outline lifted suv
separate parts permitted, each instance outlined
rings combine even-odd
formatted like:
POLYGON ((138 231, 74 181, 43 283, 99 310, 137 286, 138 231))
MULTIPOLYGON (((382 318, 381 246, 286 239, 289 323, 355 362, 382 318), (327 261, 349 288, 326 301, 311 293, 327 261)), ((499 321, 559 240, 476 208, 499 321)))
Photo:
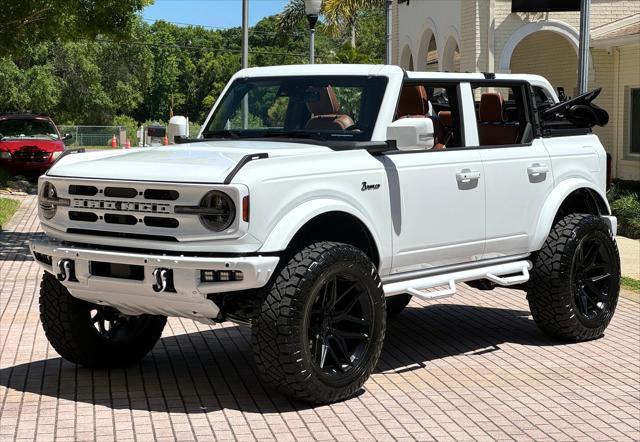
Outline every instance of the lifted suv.
POLYGON ((229 320, 252 327, 254 357, 262 377, 285 394, 318 404, 348 398, 360 389, 376 365, 382 348, 387 318, 399 315, 412 296, 430 300, 453 295, 461 281, 482 289, 511 285, 526 290, 533 317, 544 332, 559 339, 579 341, 601 337, 614 312, 619 292, 619 259, 615 241, 616 223, 605 198, 606 152, 590 127, 606 123, 607 114, 591 102, 598 91, 561 103, 547 81, 539 76, 426 73, 412 73, 393 66, 335 65, 256 68, 240 71, 231 80, 210 113, 199 137, 177 146, 64 155, 39 181, 39 217, 49 239, 31 242, 32 254, 45 270, 40 297, 42 324, 52 345, 67 360, 93 368, 126 364, 144 357, 160 337, 168 315, 212 323, 229 320))
POLYGON ((54 123, 49 117, 43 115, 15 113, 17 114, 0 114, 0 167, 4 167, 11 173, 15 175, 23 173, 32 173, 43 174, 64 151, 64 141, 70 139, 70 134, 62 137, 54 123))

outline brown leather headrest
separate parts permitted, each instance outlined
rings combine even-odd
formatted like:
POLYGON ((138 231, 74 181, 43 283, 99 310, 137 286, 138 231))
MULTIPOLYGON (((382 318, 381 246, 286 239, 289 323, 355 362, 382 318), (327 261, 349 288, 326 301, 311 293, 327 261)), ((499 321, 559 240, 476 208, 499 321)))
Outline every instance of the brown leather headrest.
POLYGON ((482 94, 480 102, 479 113, 480 121, 485 122, 504 122, 503 109, 503 99, 501 94, 497 92, 488 92, 482 94))
POLYGON ((440 111, 438 114, 438 118, 442 124, 444 126, 447 128, 451 128, 452 126, 452 115, 451 111, 440 111))
POLYGON ((399 101, 397 113, 397 118, 402 118, 406 116, 426 116, 428 109, 428 98, 426 90, 423 85, 409 85, 403 87, 399 101))
POLYGON ((308 90, 311 94, 317 94, 318 100, 307 101, 307 107, 312 115, 324 115, 337 114, 340 109, 340 104, 332 87, 330 85, 325 87, 313 87, 308 90))

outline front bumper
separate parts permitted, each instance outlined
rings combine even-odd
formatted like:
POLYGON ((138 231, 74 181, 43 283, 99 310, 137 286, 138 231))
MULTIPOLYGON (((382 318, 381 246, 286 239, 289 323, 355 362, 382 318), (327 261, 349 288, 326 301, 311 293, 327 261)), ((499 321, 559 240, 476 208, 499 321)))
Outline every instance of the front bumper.
POLYGON ((30 248, 35 260, 48 272, 61 277, 61 263, 70 262, 73 269, 73 276, 61 282, 73 296, 97 304, 111 306, 125 314, 136 315, 143 313, 184 317, 210 323, 219 315, 219 307, 206 296, 217 293, 260 288, 267 284, 279 260, 278 256, 254 256, 229 258, 215 257, 199 257, 121 252, 69 245, 56 240, 31 240, 30 248), (136 278, 96 276, 92 270, 96 263, 110 263, 136 267, 140 275, 136 278), (241 271, 243 276, 242 281, 201 282, 200 277, 202 270, 227 271, 241 271), (157 278, 153 275, 156 269, 170 270, 172 277, 172 290, 157 292, 157 278))

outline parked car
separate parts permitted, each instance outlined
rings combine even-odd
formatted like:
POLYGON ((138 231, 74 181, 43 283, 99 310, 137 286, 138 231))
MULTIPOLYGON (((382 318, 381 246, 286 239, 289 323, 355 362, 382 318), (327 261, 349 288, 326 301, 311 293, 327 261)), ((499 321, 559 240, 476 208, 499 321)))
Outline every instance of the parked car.
POLYGON ((534 321, 547 334, 557 339, 580 341, 601 337, 611 319, 618 299, 620 266, 615 240, 616 224, 605 197, 606 153, 591 126, 606 123, 606 113, 592 102, 597 91, 560 103, 550 83, 540 76, 407 72, 395 66, 307 65, 245 69, 236 74, 225 88, 196 139, 168 147, 66 154, 39 180, 39 218, 48 238, 30 242, 34 258, 44 269, 40 298, 41 323, 52 346, 67 360, 90 367, 120 366, 142 359, 160 337, 168 316, 185 317, 211 324, 228 321, 251 326, 255 362, 264 380, 289 396, 319 404, 348 398, 360 389, 376 366, 383 344, 387 319, 401 314, 411 298, 434 299, 455 295, 457 283, 466 282, 485 291, 505 285, 526 290, 534 321))
POLYGON ((48 117, 43 115, 24 113, 13 113, 11 114, 0 114, 0 167, 4 167, 13 175, 35 174, 39 175, 45 172, 65 149, 64 141, 71 139, 71 135, 62 136, 53 121, 48 117))

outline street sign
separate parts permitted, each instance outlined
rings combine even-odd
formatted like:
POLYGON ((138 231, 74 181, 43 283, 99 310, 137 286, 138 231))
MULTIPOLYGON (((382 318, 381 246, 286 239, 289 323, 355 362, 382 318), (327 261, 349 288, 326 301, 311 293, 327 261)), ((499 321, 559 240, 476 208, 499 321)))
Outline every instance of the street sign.
POLYGON ((581 0, 512 0, 512 12, 550 12, 573 11, 580 11, 581 0))

